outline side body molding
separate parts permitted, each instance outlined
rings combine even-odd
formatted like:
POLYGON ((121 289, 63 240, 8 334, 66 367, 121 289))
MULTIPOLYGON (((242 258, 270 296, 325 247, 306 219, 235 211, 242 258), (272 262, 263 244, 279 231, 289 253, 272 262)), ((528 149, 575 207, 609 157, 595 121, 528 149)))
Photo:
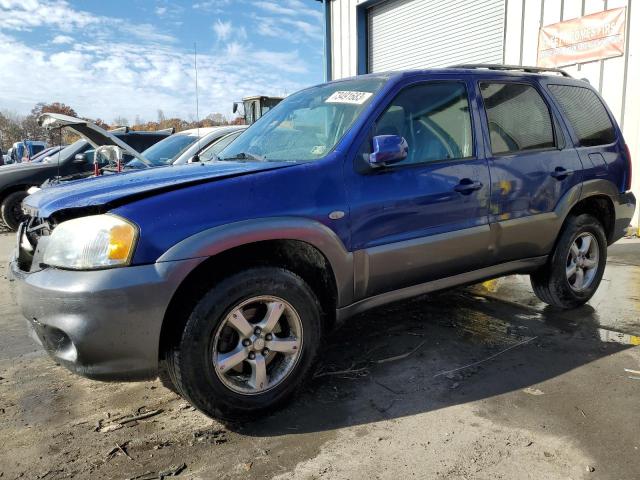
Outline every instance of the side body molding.
POLYGON ((164 253, 156 262, 174 261, 202 257, 209 257, 233 248, 252 243, 271 240, 296 240, 305 242, 317 248, 325 257, 331 266, 335 279, 338 296, 338 306, 349 305, 353 300, 354 278, 352 253, 348 252, 341 240, 331 229, 317 221, 305 218, 295 217, 273 217, 238 222, 211 228, 198 233, 179 242, 164 253))

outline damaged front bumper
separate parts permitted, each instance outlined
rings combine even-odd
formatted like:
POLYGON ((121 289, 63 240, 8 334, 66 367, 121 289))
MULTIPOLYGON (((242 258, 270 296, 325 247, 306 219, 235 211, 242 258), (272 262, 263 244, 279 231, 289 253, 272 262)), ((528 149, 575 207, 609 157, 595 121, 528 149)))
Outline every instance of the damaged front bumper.
POLYGON ((157 377, 161 327, 169 304, 177 288, 188 274, 202 259, 187 260, 94 271, 72 271, 48 268, 33 272, 22 271, 16 261, 11 262, 10 273, 15 283, 16 297, 33 335, 55 360, 74 372, 86 377, 103 380, 137 380, 157 377))

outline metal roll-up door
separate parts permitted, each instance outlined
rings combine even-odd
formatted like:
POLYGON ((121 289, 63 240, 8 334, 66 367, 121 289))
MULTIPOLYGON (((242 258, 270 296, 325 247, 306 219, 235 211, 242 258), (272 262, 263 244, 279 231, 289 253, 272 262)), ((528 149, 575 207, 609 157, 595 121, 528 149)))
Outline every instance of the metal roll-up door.
POLYGON ((505 0, 389 0, 368 9, 368 68, 370 72, 432 67, 440 67, 463 63, 503 63, 505 0))

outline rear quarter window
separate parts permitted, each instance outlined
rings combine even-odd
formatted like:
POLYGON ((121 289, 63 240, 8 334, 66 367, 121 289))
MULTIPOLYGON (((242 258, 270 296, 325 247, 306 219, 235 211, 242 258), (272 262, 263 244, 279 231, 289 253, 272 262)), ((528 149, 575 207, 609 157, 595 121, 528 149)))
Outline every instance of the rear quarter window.
POLYGON ((613 124, 602 102, 592 90, 583 87, 564 85, 549 85, 549 89, 561 108, 578 137, 581 146, 593 146, 609 144, 615 141, 616 135, 613 124))
POLYGON ((553 124, 550 112, 545 102, 535 88, 527 84, 504 82, 481 82, 480 86, 488 123, 492 150, 493 154, 507 154, 523 151, 554 148, 555 144, 553 124))

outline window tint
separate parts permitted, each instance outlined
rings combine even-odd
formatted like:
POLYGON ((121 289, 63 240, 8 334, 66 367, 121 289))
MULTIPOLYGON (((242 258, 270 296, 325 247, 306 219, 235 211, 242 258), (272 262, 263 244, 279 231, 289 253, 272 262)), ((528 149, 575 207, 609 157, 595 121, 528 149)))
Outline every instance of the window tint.
POLYGON ((408 157, 399 164, 421 163, 468 157, 473 153, 471 124, 467 94, 465 84, 454 82, 448 83, 433 83, 407 88, 399 94, 378 121, 373 135, 398 135, 404 137, 409 145, 408 157))
POLYGON ((537 91, 532 86, 514 83, 481 83, 480 85, 489 126, 492 152, 498 154, 553 147, 555 144, 551 117, 546 104, 537 91))
POLYGON ((591 146, 607 144, 614 142, 616 137, 614 128, 603 104, 593 91, 587 88, 563 85, 550 85, 549 88, 569 120, 582 146, 591 146))

